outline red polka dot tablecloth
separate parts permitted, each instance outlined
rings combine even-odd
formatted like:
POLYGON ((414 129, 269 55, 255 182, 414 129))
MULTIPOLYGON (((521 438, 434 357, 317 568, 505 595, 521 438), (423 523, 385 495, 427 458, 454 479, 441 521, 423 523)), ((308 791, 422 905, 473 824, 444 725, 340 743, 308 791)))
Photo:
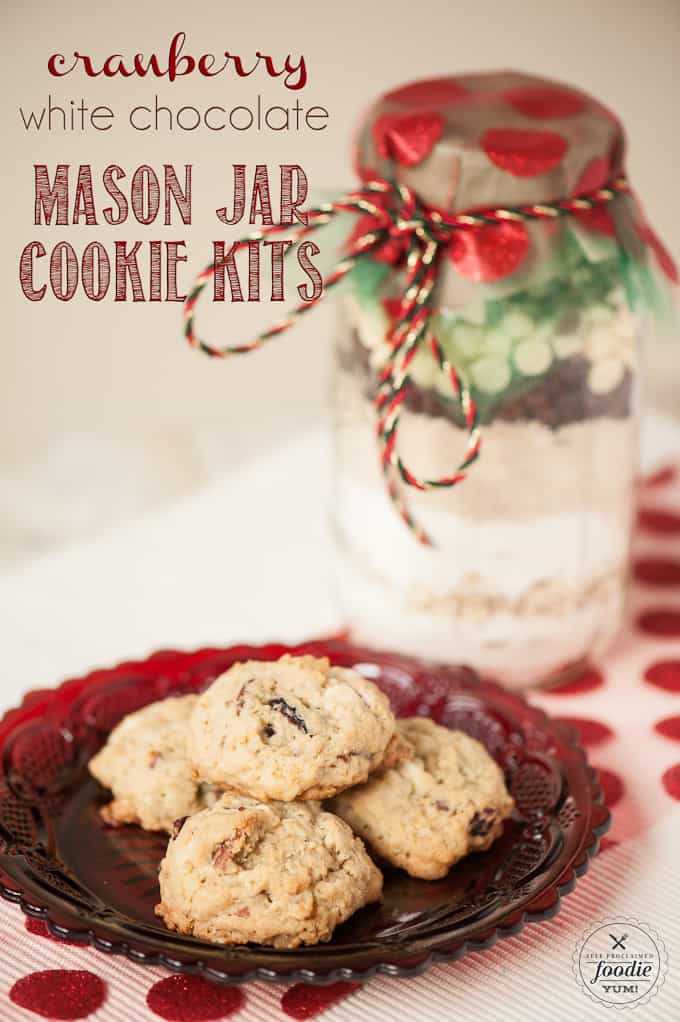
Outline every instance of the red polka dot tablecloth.
POLYGON ((598 771, 614 823, 589 874, 565 900, 558 917, 533 926, 482 954, 470 954, 458 963, 437 966, 421 977, 407 981, 377 977, 364 986, 342 982, 323 987, 252 984, 236 988, 218 987, 198 977, 174 975, 53 939, 41 922, 25 919, 16 907, 0 902, 0 1021, 28 1022, 32 1019, 90 1019, 96 1022, 152 1021, 199 1022, 231 1018, 246 1022, 299 1019, 435 1022, 473 1017, 479 1022, 525 1017, 529 1005, 532 1019, 602 1018, 605 1009, 584 997, 571 977, 571 953, 583 929, 593 921, 616 912, 637 917, 661 932, 672 957, 666 985, 650 1004, 640 1007, 639 1019, 672 1020, 680 997, 672 959, 673 940, 680 944, 679 880, 676 864, 680 840, 680 468, 667 468, 648 478, 640 489, 640 511, 633 552, 633 588, 627 628, 606 660, 575 681, 531 697, 550 714, 569 720, 577 729, 598 771))

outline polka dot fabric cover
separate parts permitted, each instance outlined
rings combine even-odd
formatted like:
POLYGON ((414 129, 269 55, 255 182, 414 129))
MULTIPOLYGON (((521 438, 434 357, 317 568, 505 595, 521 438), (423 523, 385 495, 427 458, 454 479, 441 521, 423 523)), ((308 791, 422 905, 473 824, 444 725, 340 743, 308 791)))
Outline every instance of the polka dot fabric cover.
MULTIPOLYGON (((415 81, 386 93, 372 104, 359 125, 354 150, 355 171, 363 181, 382 178, 411 187, 420 202, 446 216, 455 213, 527 206, 576 198, 596 191, 624 175, 625 136, 620 121, 603 103, 573 86, 513 71, 503 71, 415 81)), ((652 229, 634 193, 620 194, 605 206, 576 211, 562 219, 513 219, 457 232, 438 271, 437 301, 442 308, 459 309, 483 300, 511 296, 562 273, 569 276, 568 253, 574 238, 590 263, 622 256, 635 268, 635 283, 628 282, 629 298, 676 322, 667 291, 678 282, 678 271, 668 251, 652 229)), ((394 237, 372 254, 372 259, 399 269, 403 262, 406 240, 394 237)), ((353 239, 372 229, 373 219, 367 215, 356 226, 353 239)))
MULTIPOLYGON (((613 826, 602 842, 602 868, 606 871, 607 855, 612 846, 634 839, 679 808, 680 796, 680 468, 665 468, 640 486, 640 512, 633 559, 634 586, 628 627, 607 659, 574 681, 531 697, 550 714, 568 720, 576 727, 592 761, 598 768, 605 798, 613 814, 613 826)), ((194 1022, 232 1018, 248 1022, 329 1017, 337 1022, 359 1018, 352 1008, 352 997, 360 985, 342 982, 323 987, 256 985, 234 988, 216 986, 199 976, 169 975, 161 969, 139 967, 118 957, 107 958, 94 951, 51 938, 44 922, 24 918, 16 907, 0 902, 0 1022, 28 1022, 32 1019, 90 1019, 99 1022, 168 1020, 194 1022)), ((455 964, 436 967, 418 981, 428 987, 437 1004, 445 1004, 447 983, 452 987, 455 964)), ((503 943, 494 955, 478 955, 473 978, 483 990, 485 968, 499 968, 498 955, 510 955, 526 935, 503 943)), ((558 926, 560 918, 543 926, 558 926)))
POLYGON ((573 87, 521 73, 497 72, 418 81, 388 92, 374 103, 360 125, 356 155, 357 170, 364 179, 376 174, 410 185, 424 203, 446 212, 552 201, 595 190, 623 172, 624 138, 620 122, 600 102, 573 87))

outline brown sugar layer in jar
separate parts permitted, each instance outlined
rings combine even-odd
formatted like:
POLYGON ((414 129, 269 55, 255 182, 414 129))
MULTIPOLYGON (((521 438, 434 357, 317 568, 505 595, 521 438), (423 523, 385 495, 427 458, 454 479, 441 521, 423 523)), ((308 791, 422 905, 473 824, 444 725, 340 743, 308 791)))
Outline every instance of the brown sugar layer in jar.
MULTIPOLYGON (((482 416, 483 420, 522 421, 538 421, 553 430, 568 424, 603 417, 625 419, 631 415, 632 405, 633 375, 627 368, 618 386, 606 394, 594 394, 588 386, 589 363, 584 357, 576 355, 564 359, 550 369, 540 382, 533 383, 522 393, 514 395, 507 400, 497 402, 493 411, 482 416)), ((414 413, 435 417, 444 417, 459 425, 463 425, 460 410, 455 402, 442 397, 434 391, 411 382, 404 406, 414 413)), ((365 392, 368 399, 373 399, 376 375, 369 362, 369 351, 361 342, 355 330, 352 335, 349 345, 338 347, 338 357, 341 368, 354 372, 361 372, 365 379, 365 392)))

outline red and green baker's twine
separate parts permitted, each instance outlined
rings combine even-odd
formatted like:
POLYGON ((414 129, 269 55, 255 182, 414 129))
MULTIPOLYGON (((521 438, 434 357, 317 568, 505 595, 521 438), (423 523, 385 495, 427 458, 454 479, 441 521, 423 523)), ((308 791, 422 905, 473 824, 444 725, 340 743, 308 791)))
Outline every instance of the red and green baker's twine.
MULTIPOLYGON (((586 195, 548 204, 537 204, 446 216, 420 203, 412 188, 376 178, 332 203, 325 203, 307 211, 307 224, 295 231, 288 255, 303 238, 326 224, 342 211, 372 218, 370 228, 348 244, 347 254, 326 279, 319 297, 296 305, 284 318, 242 345, 217 347, 197 337, 194 327, 196 303, 220 264, 212 262, 197 277, 184 305, 185 336, 189 344, 210 357, 219 358, 254 351, 289 328, 352 270, 359 261, 392 240, 407 244, 406 279, 399 310, 388 336, 390 352, 378 379, 375 397, 379 454, 389 496, 406 524, 420 542, 430 546, 431 539, 413 517, 402 494, 401 484, 421 491, 453 487, 465 478, 467 469, 479 456, 481 440, 476 406, 467 382, 446 359, 440 343, 429 328, 433 296, 441 255, 458 230, 472 230, 509 221, 553 219, 607 205, 618 194, 630 190, 624 178, 586 195), (398 451, 398 432, 401 410, 410 388, 409 366, 423 344, 428 344, 440 368, 451 383, 465 421, 468 437, 464 456, 452 475, 432 479, 419 477, 406 466, 398 451), (372 197, 379 195, 384 205, 377 204, 372 197)), ((288 225, 277 224, 246 236, 235 243, 232 252, 275 233, 290 230, 288 225)))

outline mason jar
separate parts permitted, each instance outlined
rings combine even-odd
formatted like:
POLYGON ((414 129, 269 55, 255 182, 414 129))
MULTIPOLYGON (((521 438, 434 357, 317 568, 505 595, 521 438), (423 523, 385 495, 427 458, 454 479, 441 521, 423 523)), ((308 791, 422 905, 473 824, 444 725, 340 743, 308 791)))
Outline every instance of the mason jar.
MULTIPOLYGON (((604 652, 618 632, 624 611, 635 494, 640 406, 639 354, 646 333, 667 299, 658 266, 662 250, 631 194, 623 187, 607 203, 558 208, 563 201, 590 196, 622 179, 624 142, 619 122, 600 103, 574 89, 522 75, 503 73, 419 82, 388 94, 373 105, 359 130, 357 156, 361 176, 407 184, 425 207, 449 216, 466 210, 507 210, 507 219, 456 232, 439 261, 429 327, 476 402, 481 439, 480 456, 457 485, 423 492, 400 483, 401 496, 432 542, 425 545, 395 510, 376 451, 375 388, 392 352, 390 341, 405 287, 407 245, 397 238, 359 258, 339 303, 334 392, 334 491, 332 505, 339 597, 353 638, 378 646, 469 665, 515 688, 564 679, 604 652), (545 209, 533 216, 514 215, 529 204, 545 209)), ((460 460, 469 434, 451 380, 426 343, 409 365, 410 383, 401 410, 399 441, 402 460, 422 478, 447 476, 460 460)))

